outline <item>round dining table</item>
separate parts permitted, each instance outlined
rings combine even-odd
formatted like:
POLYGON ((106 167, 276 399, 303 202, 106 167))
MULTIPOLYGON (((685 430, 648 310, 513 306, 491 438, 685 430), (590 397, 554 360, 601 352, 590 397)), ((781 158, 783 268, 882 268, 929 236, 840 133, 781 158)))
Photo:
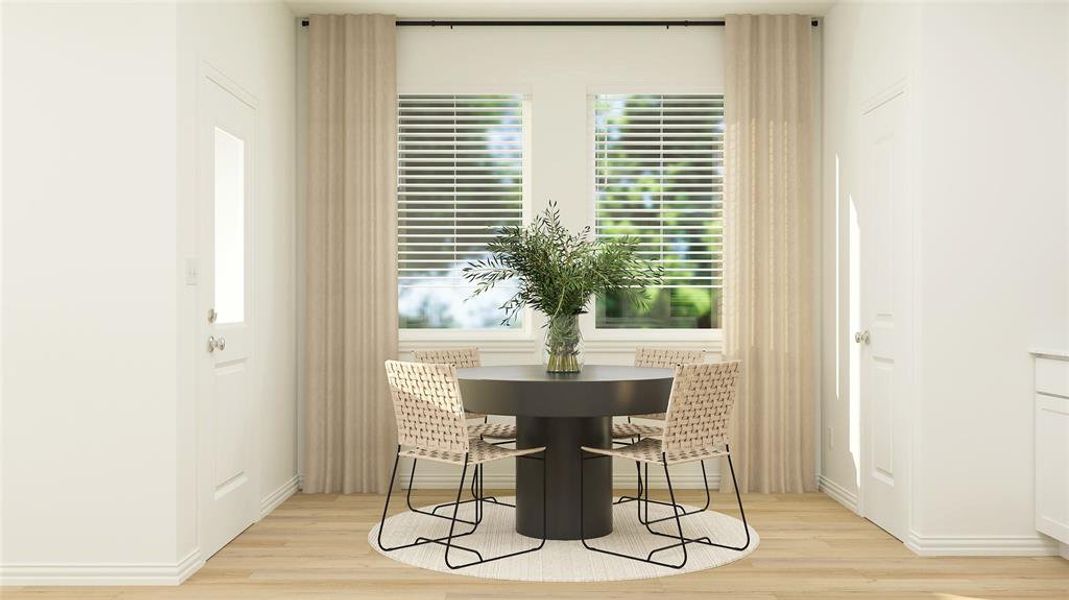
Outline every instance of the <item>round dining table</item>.
MULTIPOLYGON (((582 530, 586 538, 602 537, 612 532, 612 459, 583 460, 580 446, 608 448, 612 445, 611 430, 613 417, 665 412, 674 375, 672 369, 623 366, 585 365, 580 373, 547 373, 543 364, 517 366, 490 366, 456 369, 465 408, 478 413, 514 416, 517 422, 517 448, 546 447, 546 538, 558 540, 580 539, 580 480, 585 484, 582 530)), ((542 538, 542 466, 536 461, 518 459, 516 466, 516 532, 534 538, 542 538)))

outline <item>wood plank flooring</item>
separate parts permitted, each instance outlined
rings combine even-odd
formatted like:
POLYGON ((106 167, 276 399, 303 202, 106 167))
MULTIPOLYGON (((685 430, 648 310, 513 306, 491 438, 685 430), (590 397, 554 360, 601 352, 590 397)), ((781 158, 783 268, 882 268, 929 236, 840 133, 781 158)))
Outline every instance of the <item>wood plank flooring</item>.
MULTIPOLYGON (((918 558, 886 533, 821 494, 798 495, 751 495, 744 498, 751 522, 761 535, 761 547, 747 559, 713 570, 650 580, 609 583, 530 583, 491 581, 419 570, 382 557, 368 546, 365 535, 380 517, 382 497, 371 495, 342 496, 296 495, 209 560, 201 570, 180 587, 126 588, 3 588, 0 595, 5 600, 118 600, 371 599, 424 598, 434 600, 500 599, 636 600, 685 598, 751 600, 829 600, 863 598, 963 600, 1015 598, 1069 599, 1069 562, 1059 558, 918 558)), ((716 509, 731 512, 733 499, 722 495, 714 500, 716 509)), ((422 504, 445 499, 445 493, 421 492, 422 504)), ((701 492, 684 491, 682 501, 696 503, 701 492)))

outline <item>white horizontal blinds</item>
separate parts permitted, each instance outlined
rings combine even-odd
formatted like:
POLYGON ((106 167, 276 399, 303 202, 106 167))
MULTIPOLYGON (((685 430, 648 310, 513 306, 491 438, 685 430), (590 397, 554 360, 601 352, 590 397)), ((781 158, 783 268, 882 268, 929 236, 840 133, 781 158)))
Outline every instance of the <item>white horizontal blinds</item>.
POLYGON ((399 285, 425 287, 468 287, 462 276, 462 269, 468 262, 486 255, 486 244, 501 225, 521 225, 523 213, 523 100, 517 95, 404 95, 398 97, 398 217, 399 285))
POLYGON ((723 101, 723 95, 598 95, 595 101, 596 231, 602 237, 630 236, 639 240, 642 255, 664 268, 664 288, 696 287, 719 289, 722 279, 723 101))

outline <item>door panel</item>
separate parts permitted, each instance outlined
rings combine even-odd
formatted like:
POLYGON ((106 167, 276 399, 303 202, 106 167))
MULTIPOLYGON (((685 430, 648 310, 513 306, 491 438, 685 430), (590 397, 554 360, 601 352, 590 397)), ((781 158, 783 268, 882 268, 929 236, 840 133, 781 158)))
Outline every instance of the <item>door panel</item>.
MULTIPOLYGON (((878 423, 893 423, 893 398, 891 391, 893 387, 894 369, 893 362, 873 360, 871 367, 871 382, 868 390, 872 407, 873 418, 878 423)), ((894 485, 894 432, 892 427, 874 427, 871 438, 872 476, 881 478, 888 485, 894 485)))
POLYGON ((255 472, 253 389, 250 367, 253 330, 249 300, 251 287, 250 214, 252 195, 255 110, 249 100, 229 87, 224 79, 207 76, 202 81, 199 103, 199 207, 201 262, 204 266, 201 282, 198 320, 202 325, 201 367, 198 387, 200 500, 201 549, 207 556, 214 553, 252 523, 258 517, 258 497, 255 472))
POLYGON ((908 364, 910 343, 912 262, 911 205, 907 194, 908 174, 905 170, 908 148, 905 116, 906 96, 901 92, 863 115, 862 177, 855 200, 858 222, 860 265, 860 305, 851 309, 859 311, 860 338, 855 338, 860 347, 857 356, 860 379, 861 435, 860 490, 862 514, 893 535, 903 540, 908 531, 909 373, 908 364))

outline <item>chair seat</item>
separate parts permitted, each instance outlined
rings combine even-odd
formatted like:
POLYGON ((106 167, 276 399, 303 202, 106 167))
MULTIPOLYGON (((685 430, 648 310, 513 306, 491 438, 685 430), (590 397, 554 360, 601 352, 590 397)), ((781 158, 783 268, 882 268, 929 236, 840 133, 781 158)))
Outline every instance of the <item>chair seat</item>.
POLYGON ((481 437, 499 439, 515 439, 517 435, 515 424, 509 423, 478 423, 478 424, 468 424, 469 436, 473 438, 477 438, 481 437))
MULTIPOLYGON (((601 455, 612 456, 634 461, 662 464, 662 443, 660 439, 646 438, 636 443, 617 448, 603 448, 581 447, 585 451, 601 455)), ((727 449, 717 448, 704 448, 695 450, 673 451, 668 453, 664 458, 669 465, 690 462, 728 455, 727 449)))
POLYGON ((666 413, 652 413, 654 414, 632 415, 632 418, 636 418, 654 420, 658 420, 662 421, 666 420, 666 413))
POLYGON ((487 415, 480 413, 473 412, 465 410, 465 419, 486 419, 487 415))
POLYGON ((663 433, 663 428, 658 425, 647 425, 635 423, 624 422, 620 423, 614 423, 612 427, 612 436, 614 439, 621 438, 658 436, 663 433))
MULTIPOLYGON (((521 449, 510 449, 488 443, 476 438, 469 440, 468 464, 479 464, 538 453, 544 451, 546 447, 541 447, 521 449)), ((461 452, 455 452, 408 447, 400 450, 399 455, 412 458, 428 460, 450 464, 461 465, 465 464, 465 454, 461 452)))

